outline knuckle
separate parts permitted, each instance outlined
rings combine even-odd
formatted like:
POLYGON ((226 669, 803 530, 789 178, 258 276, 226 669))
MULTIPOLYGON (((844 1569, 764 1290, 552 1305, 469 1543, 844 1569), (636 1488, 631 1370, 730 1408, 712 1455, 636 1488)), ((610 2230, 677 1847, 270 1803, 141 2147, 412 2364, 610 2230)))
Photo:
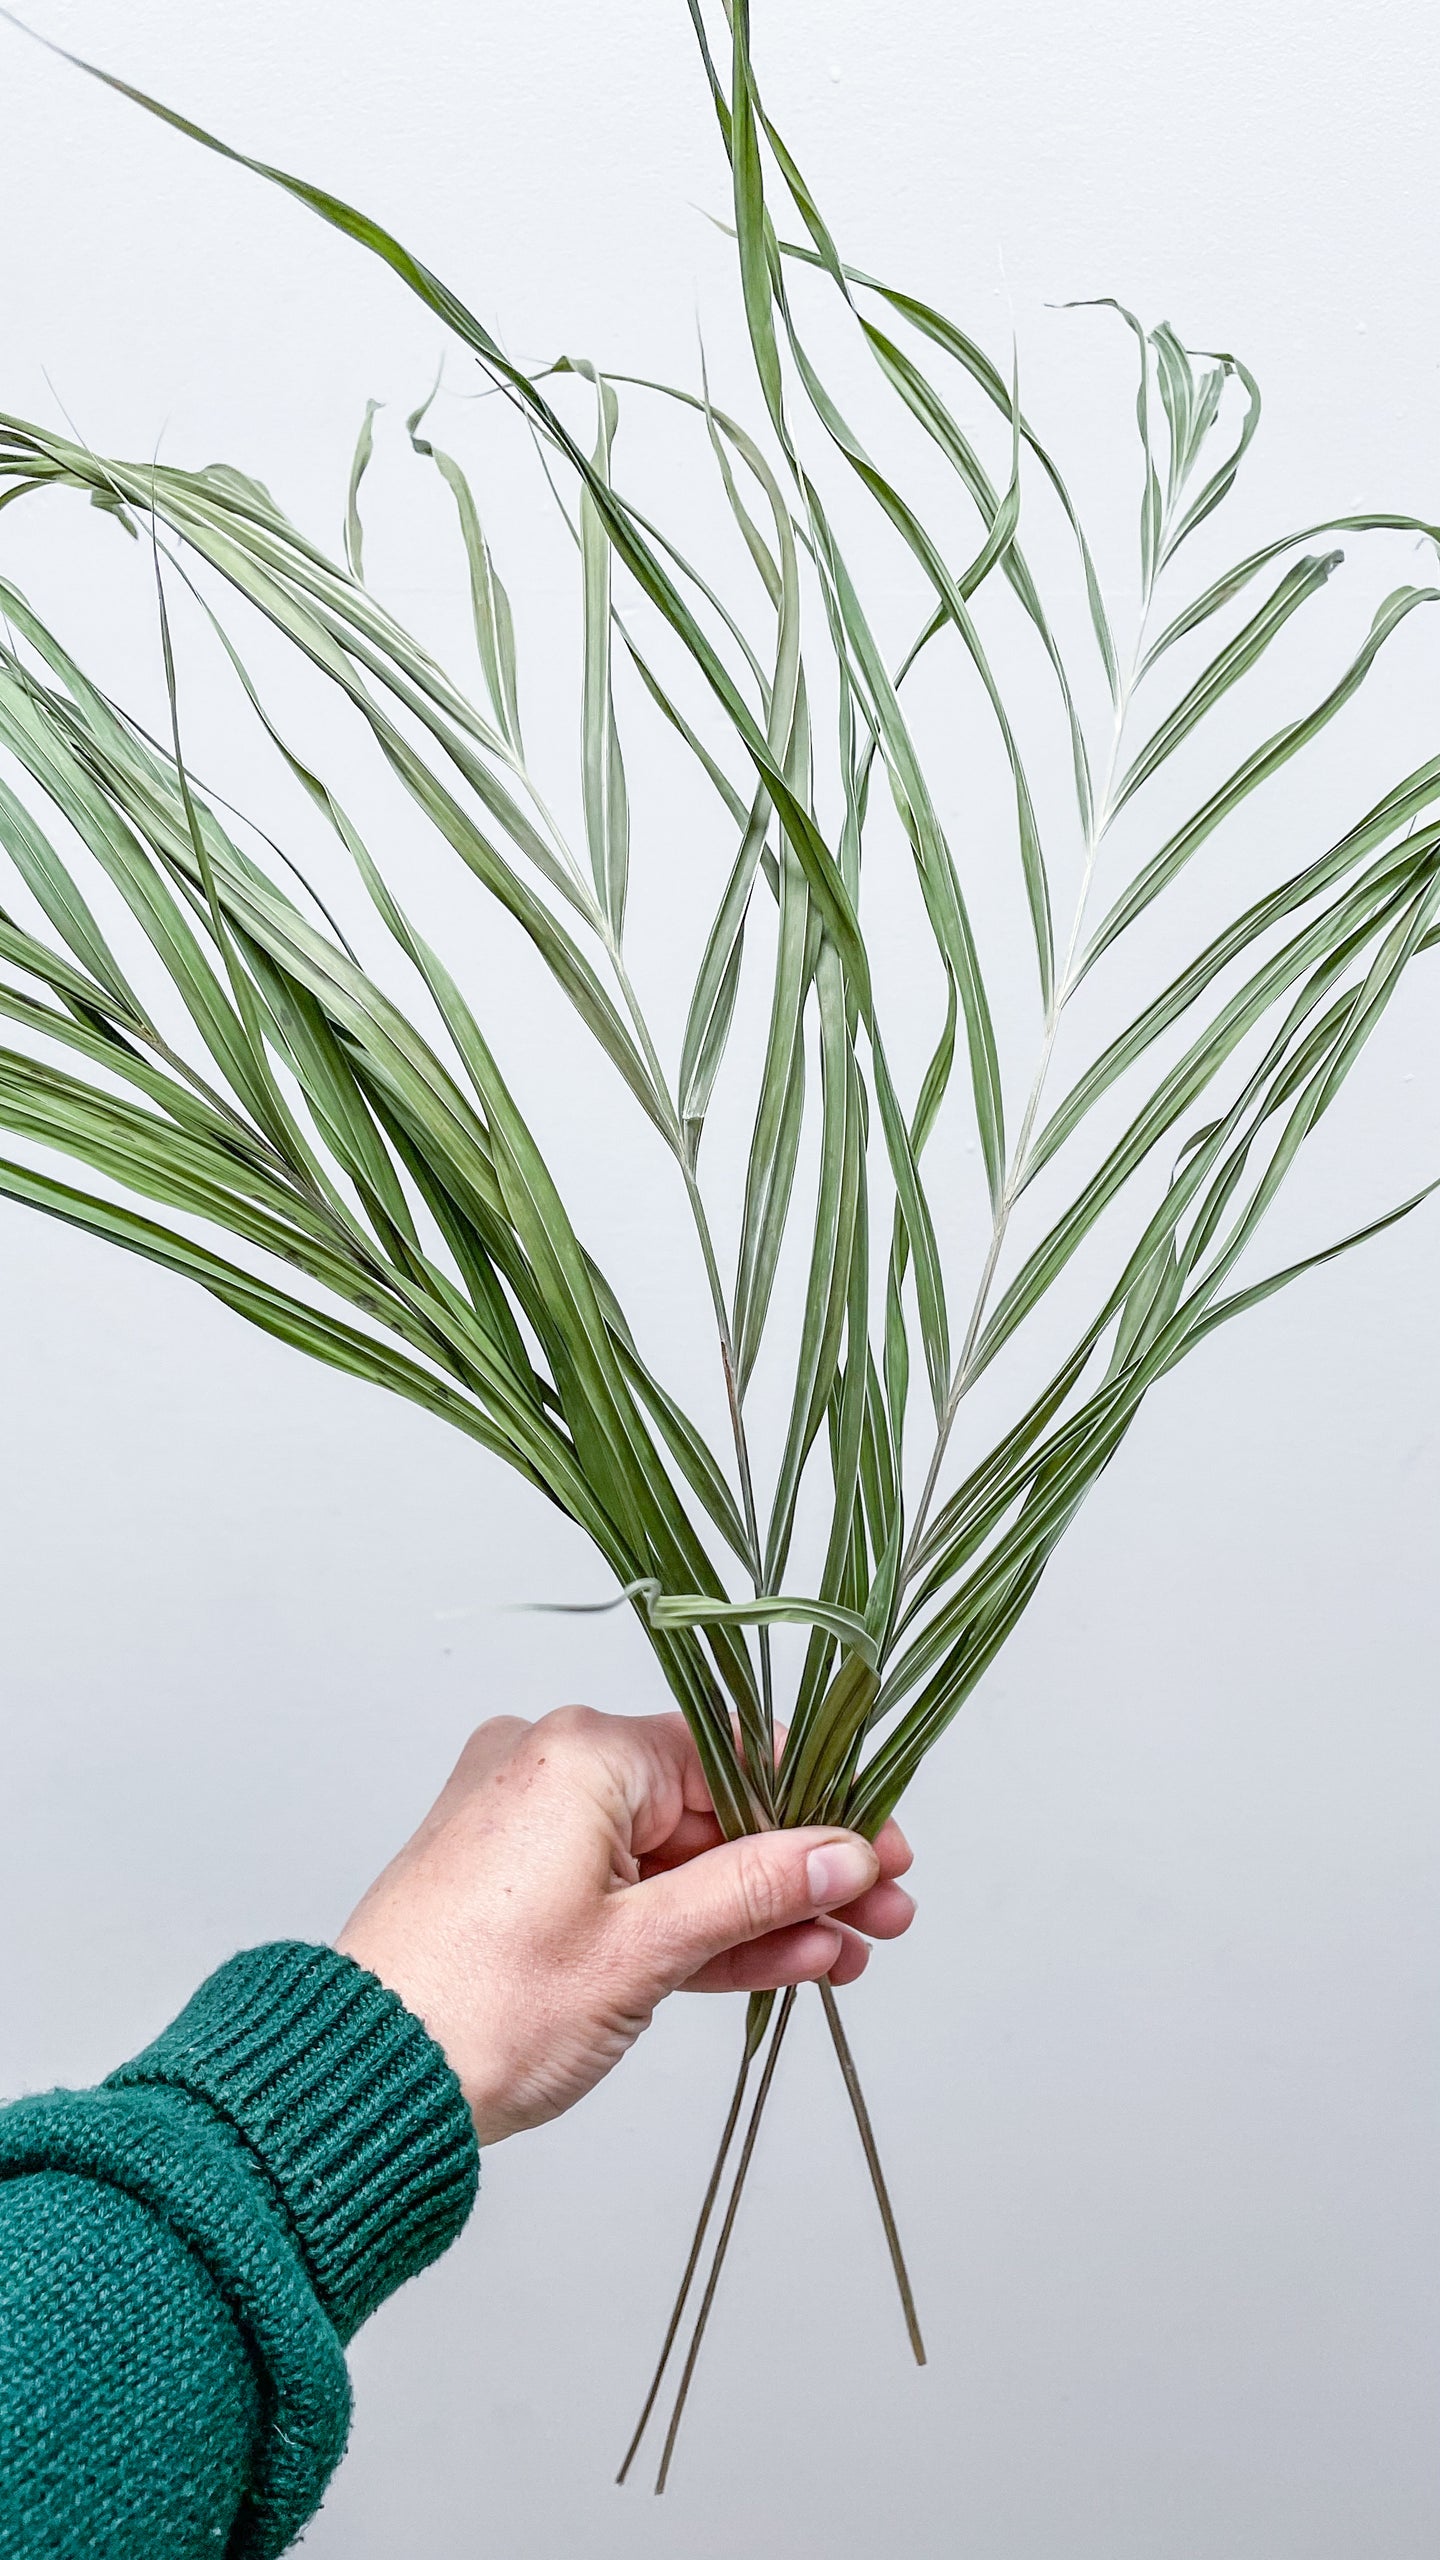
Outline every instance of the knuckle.
POLYGON ((788 1916, 788 1902, 782 1872, 759 1838, 738 1843, 735 1864, 735 1888, 737 1901, 749 1935, 757 1937, 782 1924, 788 1916))
POLYGON ((512 1715, 500 1715, 484 1720, 474 1727, 462 1747, 449 1783, 469 1787, 480 1783, 487 1774, 499 1767, 522 1742, 530 1730, 527 1719, 512 1715))
POLYGON ((468 1753, 507 1739, 516 1739, 529 1730, 528 1720, 512 1714, 501 1714, 481 1720, 472 1730, 463 1748, 468 1753))
POLYGON ((684 1972, 683 1962, 678 1962, 676 1940, 646 1911, 637 1910, 631 1895, 617 1895, 607 1915, 597 1951, 608 1998, 617 2007, 634 2014, 642 2025, 648 2022, 656 2005, 684 1972))
POLYGON ((535 1741, 543 1748, 591 1748, 607 1721, 599 1711, 581 1704, 567 1704, 549 1711, 531 1730, 535 1741))

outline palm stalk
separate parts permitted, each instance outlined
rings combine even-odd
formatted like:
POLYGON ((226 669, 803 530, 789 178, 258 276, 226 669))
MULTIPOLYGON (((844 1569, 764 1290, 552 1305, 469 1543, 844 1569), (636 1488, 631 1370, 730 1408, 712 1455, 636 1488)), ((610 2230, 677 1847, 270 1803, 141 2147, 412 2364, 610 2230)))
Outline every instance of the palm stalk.
MULTIPOLYGON (((369 217, 96 71, 133 104, 263 178, 386 264, 501 394, 574 535, 581 684, 577 842, 554 812, 566 788, 525 746, 517 623, 471 476, 413 413, 408 443, 453 500, 474 623, 475 675, 447 671, 366 582, 361 490, 376 438, 372 403, 356 443, 338 559, 243 471, 102 459, 70 434, 0 415, 0 505, 68 490, 154 553, 148 613, 170 712, 163 737, 93 683, 35 605, 0 574, 0 844, 12 881, 0 910, 0 1123, 20 1144, 0 1193, 187 1277, 263 1330, 464 1430, 588 1532, 691 1727, 724 1833, 826 1820, 876 1834, 1035 1596, 1055 1547, 1158 1383, 1223 1324, 1416 1209, 1434 1184, 1281 1267, 1252 1268, 1263 1218, 1417 959, 1440 943, 1440 752, 1401 775, 1325 841, 1283 809, 1282 778, 1350 708, 1440 586, 1404 584, 1379 597, 1362 640, 1278 729, 1256 726, 1253 679, 1359 544, 1437 528, 1393 509, 1351 513, 1225 556, 1223 513, 1260 422, 1254 375, 1112 305, 1133 347, 1140 508, 1132 641, 1060 469, 1007 372, 937 306, 848 264, 759 91, 746 0, 688 1, 717 128, 756 394, 749 423, 698 383, 664 386, 571 360, 527 371, 437 275, 369 217), (398 876, 252 669, 256 622, 309 679, 323 679, 435 839, 528 942, 604 1063, 607 1111, 641 1113, 706 1278, 729 1443, 722 1455, 661 1375, 566 1202, 522 1107, 523 1055, 502 1064, 456 974, 413 922, 398 876), (706 927, 677 1057, 668 1060, 628 951, 633 793, 657 721, 684 744, 726 834, 723 888, 706 927), (282 839, 260 833, 188 767, 182 736, 186 635, 219 637, 235 696, 342 869, 324 904, 282 839), (1269 871, 1135 1011, 1104 995, 1112 955, 1204 877, 1260 793, 1269 871), (718 563, 616 480, 623 416, 650 407, 720 489, 735 540, 718 563), (923 910, 933 975, 884 998, 875 930, 908 889, 923 910), (993 908, 1008 898, 1031 976, 1033 1040, 997 1029, 993 908), (1009 842, 974 817, 958 723, 978 708, 1006 778, 1009 842), (713 1196, 703 1141, 722 1090, 753 1123, 740 1196, 713 1196), (886 437, 861 438, 813 350, 838 317, 886 437), (881 635, 874 544, 911 583, 913 634, 901 650, 881 635), (972 1389, 1003 1359, 1008 1420, 965 1445, 972 1389), (906 1090, 888 1034, 930 1008, 930 1059, 906 1090), (778 1698, 772 1629, 809 1631, 794 1695, 778 1698), (755 974, 769 1001, 754 1055, 731 1035, 755 974), (752 1425, 760 1384, 780 1451, 763 1470, 752 1425), (781 1266, 807 1269, 797 1318, 786 1318, 781 1266), (1072 1346, 1055 1367, 1033 1349, 1057 1321, 1072 1346)), ((752 2007, 742 2068, 635 2454, 682 2327, 763 2036, 770 2042, 707 2272, 661 2467, 668 2464, 792 2008, 752 2007)), ((825 2012, 866 2152, 916 2353, 920 2334, 864 2098, 829 1986, 825 2012)))

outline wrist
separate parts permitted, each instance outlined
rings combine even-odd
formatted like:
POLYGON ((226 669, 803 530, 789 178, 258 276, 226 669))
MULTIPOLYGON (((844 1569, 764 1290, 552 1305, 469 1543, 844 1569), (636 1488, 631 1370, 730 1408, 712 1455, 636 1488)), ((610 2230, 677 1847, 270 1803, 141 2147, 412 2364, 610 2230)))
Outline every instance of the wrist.
POLYGON ((239 1954, 210 1977, 168 2029, 105 2085, 112 2087, 164 2086, 205 2101, 239 2136, 269 2176, 317 2294, 341 2337, 348 2337, 391 2291, 438 2256, 463 2227, 478 2179, 474 2132, 459 2086, 442 2050, 402 1998, 347 1954, 332 1948, 284 1942, 239 1954))

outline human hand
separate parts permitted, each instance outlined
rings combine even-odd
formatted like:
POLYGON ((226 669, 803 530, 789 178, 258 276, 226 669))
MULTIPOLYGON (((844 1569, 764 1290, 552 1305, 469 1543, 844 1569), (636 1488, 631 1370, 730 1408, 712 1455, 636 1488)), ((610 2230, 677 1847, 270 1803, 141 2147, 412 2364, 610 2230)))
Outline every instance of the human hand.
POLYGON ((896 1879, 910 1867, 911 1850, 893 1820, 872 1845, 836 1826, 781 1830, 723 1843, 693 1740, 680 1714, 629 1718, 568 1706, 536 1721, 497 1717, 474 1731, 433 1810, 363 1899, 336 1943, 396 1992, 442 2046, 461 2083, 483 2145, 550 2119, 577 2102, 624 2056, 665 1996, 678 1989, 749 1992, 809 1981, 853 1982, 869 1960, 865 1937, 895 1938, 910 1925, 915 1904, 896 1879))

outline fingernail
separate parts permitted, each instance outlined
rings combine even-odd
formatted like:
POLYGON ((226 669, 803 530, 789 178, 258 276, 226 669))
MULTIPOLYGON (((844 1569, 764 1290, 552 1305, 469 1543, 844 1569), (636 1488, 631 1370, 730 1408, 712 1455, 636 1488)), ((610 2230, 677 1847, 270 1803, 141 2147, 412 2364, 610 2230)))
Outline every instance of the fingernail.
POLYGON ((859 1842, 841 1841, 810 1851, 807 1860, 807 1879, 811 1901, 819 1908, 839 1906, 859 1895, 874 1880, 877 1864, 873 1853, 859 1842))

